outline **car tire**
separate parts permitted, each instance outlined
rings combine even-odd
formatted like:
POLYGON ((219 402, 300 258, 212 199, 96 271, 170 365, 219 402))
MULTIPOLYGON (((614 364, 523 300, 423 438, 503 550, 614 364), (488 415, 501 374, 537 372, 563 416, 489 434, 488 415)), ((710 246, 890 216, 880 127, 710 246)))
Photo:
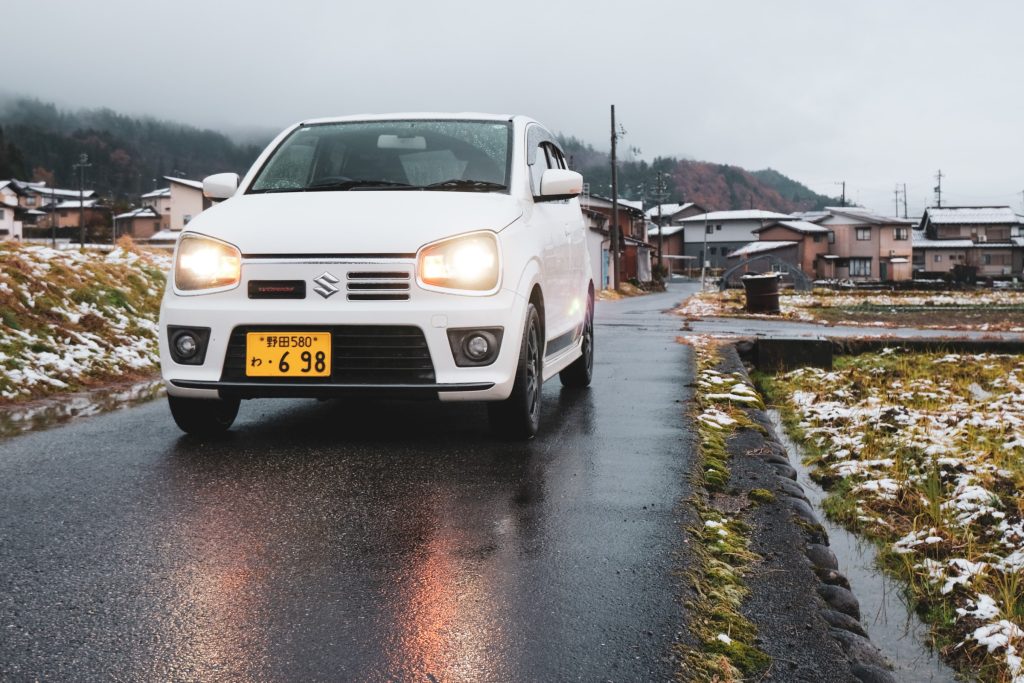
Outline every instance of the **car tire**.
POLYGON ((589 300, 582 338, 582 355, 559 373, 559 379, 564 387, 572 389, 582 389, 591 385, 593 370, 594 338, 594 319, 593 301, 589 300))
POLYGON ((188 434, 196 436, 211 436, 223 433, 231 427, 237 415, 240 403, 239 399, 199 399, 168 396, 168 402, 174 420, 180 429, 188 434))
POLYGON ((508 398, 502 401, 488 403, 489 420, 492 431, 498 436, 519 440, 527 440, 536 435, 539 427, 541 400, 541 392, 543 381, 543 354, 544 344, 540 317, 533 303, 527 305, 526 319, 512 393, 508 398))

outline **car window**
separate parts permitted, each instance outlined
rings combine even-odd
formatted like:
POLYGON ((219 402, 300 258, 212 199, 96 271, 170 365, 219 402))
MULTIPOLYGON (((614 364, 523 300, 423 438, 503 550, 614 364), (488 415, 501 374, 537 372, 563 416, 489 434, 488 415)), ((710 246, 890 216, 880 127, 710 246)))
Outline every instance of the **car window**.
POLYGON ((535 196, 539 195, 541 184, 541 178, 545 170, 549 169, 549 164, 547 156, 547 145, 542 143, 536 147, 530 168, 532 191, 535 196))
POLYGON ((318 124, 300 127, 278 146, 258 173, 248 191, 255 192, 407 188, 418 189, 498 191, 507 189, 511 140, 511 124, 502 121, 439 120, 398 120, 318 124))

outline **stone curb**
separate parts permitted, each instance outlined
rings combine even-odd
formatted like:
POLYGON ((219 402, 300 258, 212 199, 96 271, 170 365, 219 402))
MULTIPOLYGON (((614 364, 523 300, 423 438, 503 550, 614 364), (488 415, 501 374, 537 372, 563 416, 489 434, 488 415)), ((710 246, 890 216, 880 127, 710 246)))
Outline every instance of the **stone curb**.
MULTIPOLYGON (((857 599, 850 589, 848 580, 838 569, 838 561, 828 546, 828 537, 796 478, 796 470, 790 465, 785 448, 779 440, 765 412, 761 409, 748 407, 747 412, 766 432, 764 437, 765 443, 759 454, 751 455, 766 462, 775 472, 774 487, 778 500, 789 507, 793 521, 801 527, 806 543, 803 551, 818 580, 817 592, 821 601, 820 610, 822 617, 829 626, 830 635, 836 640, 851 662, 851 674, 864 683, 897 683, 882 652, 869 640, 860 620, 860 607, 857 599)), ((749 384, 753 384, 737 353, 735 366, 749 384)), ((738 352, 744 350, 732 348, 738 352)))

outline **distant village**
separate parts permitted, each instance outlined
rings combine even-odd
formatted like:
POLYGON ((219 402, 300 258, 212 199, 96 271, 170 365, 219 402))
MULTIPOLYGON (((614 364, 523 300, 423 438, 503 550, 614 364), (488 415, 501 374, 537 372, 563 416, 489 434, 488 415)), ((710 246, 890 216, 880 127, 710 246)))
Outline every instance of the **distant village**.
MULTIPOLYGON (((714 277, 734 281, 744 274, 776 271, 805 282, 826 280, 859 283, 897 283, 923 279, 967 283, 1017 280, 1024 275, 1024 218, 1008 206, 934 206, 915 219, 881 215, 859 207, 838 206, 816 211, 785 214, 756 209, 717 211, 691 202, 644 206, 640 201, 618 200, 621 280, 642 284, 654 280, 658 272, 695 274, 703 268, 714 277)), ((111 244, 125 234, 142 243, 170 248, 191 219, 210 206, 199 180, 165 176, 166 186, 140 196, 137 208, 115 214, 93 190, 64 189, 15 179, 0 181, 0 241, 12 240, 74 244, 80 241, 111 244)), ((588 225, 588 245, 594 273, 603 289, 611 286, 610 238, 613 200, 586 192, 579 200, 588 225)))
MULTIPOLYGON (((622 233, 620 271, 622 280, 650 281, 660 260, 666 272, 694 274, 702 268, 731 284, 747 273, 781 272, 801 281, 839 281, 857 283, 893 283, 927 280, 965 283, 1011 281, 1021 277, 1024 266, 1024 218, 1008 206, 939 206, 927 208, 921 217, 913 219, 881 215, 863 208, 842 206, 816 211, 785 214, 756 209, 713 211, 694 203, 664 204, 646 208, 636 201, 618 200, 618 219, 622 233)), ((605 288, 610 280, 609 237, 613 203, 608 197, 585 194, 580 201, 589 225, 591 258, 605 288)))

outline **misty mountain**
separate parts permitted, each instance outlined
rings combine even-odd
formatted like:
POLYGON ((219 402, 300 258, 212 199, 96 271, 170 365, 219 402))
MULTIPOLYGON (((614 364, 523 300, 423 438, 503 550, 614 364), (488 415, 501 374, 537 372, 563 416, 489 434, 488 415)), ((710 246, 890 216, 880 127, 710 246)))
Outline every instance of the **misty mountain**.
MULTIPOLYGON (((814 210, 837 204, 837 199, 818 194, 796 181, 771 168, 752 172, 739 167, 672 157, 657 157, 652 163, 626 158, 619 161, 619 196, 633 200, 645 199, 645 205, 657 204, 655 197, 658 172, 666 173, 666 203, 693 201, 710 210, 730 210, 756 208, 781 212, 814 210)), ((560 141, 574 169, 582 173, 592 193, 609 196, 611 192, 610 154, 573 137, 559 136, 560 141)))
MULTIPOLYGON (((106 109, 66 111, 53 104, 25 97, 0 101, 0 178, 15 177, 46 181, 57 186, 76 188, 79 180, 75 166, 82 154, 88 154, 90 166, 86 170, 86 186, 120 202, 131 201, 142 193, 167 185, 162 176, 171 175, 200 179, 210 174, 231 171, 244 174, 273 133, 252 131, 232 136, 216 131, 145 117, 132 117, 106 109)), ((733 166, 661 156, 650 163, 627 158, 620 161, 620 196, 653 204, 656 175, 661 170, 669 179, 665 202, 694 201, 712 210, 759 208, 783 212, 817 209, 836 202, 771 169, 752 172, 733 166)), ((610 195, 609 155, 574 137, 559 138, 574 168, 583 173, 592 193, 610 195)))
POLYGON ((163 175, 199 178, 218 172, 245 172, 261 151, 262 144, 241 144, 218 132, 155 119, 126 116, 107 109, 62 111, 53 104, 18 97, 0 104, 0 125, 6 142, 0 141, 0 162, 4 157, 14 160, 23 172, 12 171, 1 176, 17 175, 73 188, 78 186, 78 173, 74 167, 83 153, 88 155, 91 166, 86 169, 86 186, 117 199, 128 199, 166 184, 163 175))

